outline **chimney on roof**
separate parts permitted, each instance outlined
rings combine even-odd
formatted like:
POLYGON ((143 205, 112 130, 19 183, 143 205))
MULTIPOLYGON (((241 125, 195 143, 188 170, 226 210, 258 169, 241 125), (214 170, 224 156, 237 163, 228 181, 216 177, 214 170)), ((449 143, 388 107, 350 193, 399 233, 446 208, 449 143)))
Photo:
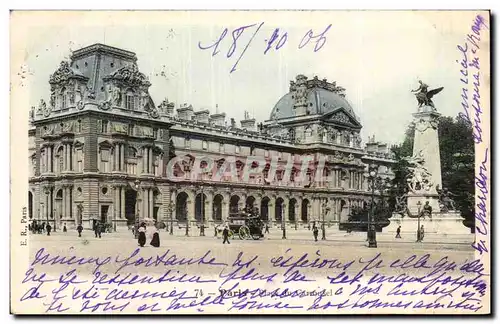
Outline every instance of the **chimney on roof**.
POLYGON ((381 153, 385 154, 388 153, 388 145, 385 143, 382 143, 378 144, 378 152, 381 153))
POLYGON ((210 113, 211 112, 207 109, 199 111, 195 112, 194 113, 195 119, 197 122, 204 123, 209 123, 210 113))
POLYGON ((254 118, 250 118, 248 111, 245 111, 244 115, 244 119, 240 121, 241 125, 242 128, 247 130, 254 131, 256 130, 256 121, 254 118))
POLYGON ((178 107, 177 111, 178 118, 185 120, 192 120, 193 114, 193 107, 190 105, 184 104, 179 108, 178 107))
POLYGON ((224 113, 217 113, 210 116, 210 120, 214 125, 221 126, 225 126, 225 120, 226 114, 224 113))

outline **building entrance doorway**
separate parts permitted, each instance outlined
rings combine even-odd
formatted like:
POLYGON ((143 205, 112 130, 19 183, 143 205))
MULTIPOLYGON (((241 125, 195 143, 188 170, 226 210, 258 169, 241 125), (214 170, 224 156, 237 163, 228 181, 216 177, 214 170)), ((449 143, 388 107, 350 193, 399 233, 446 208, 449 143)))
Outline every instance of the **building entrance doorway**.
POLYGON ((127 225, 132 225, 135 223, 136 211, 137 192, 135 190, 128 188, 125 192, 125 217, 127 220, 127 225))
POLYGON ((104 205, 106 206, 101 206, 100 218, 100 222, 103 224, 108 223, 108 215, 109 205, 104 205))

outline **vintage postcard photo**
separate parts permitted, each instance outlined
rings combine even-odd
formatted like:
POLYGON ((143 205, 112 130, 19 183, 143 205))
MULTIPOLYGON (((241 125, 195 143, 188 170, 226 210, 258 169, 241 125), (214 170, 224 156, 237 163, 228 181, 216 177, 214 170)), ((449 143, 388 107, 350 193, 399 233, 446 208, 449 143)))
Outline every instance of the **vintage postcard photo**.
POLYGON ((491 314, 490 247, 490 11, 12 11, 10 15, 11 213, 11 248, 10 309, 12 314, 170 314, 427 314, 491 314))

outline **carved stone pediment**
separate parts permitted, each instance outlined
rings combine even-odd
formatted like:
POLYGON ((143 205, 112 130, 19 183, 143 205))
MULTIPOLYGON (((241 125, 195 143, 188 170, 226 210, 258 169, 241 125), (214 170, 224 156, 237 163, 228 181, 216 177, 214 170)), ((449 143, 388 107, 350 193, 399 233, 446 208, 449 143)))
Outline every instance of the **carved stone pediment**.
POLYGON ((139 71, 137 65, 133 64, 122 67, 105 78, 107 79, 110 78, 126 84, 130 86, 145 86, 149 87, 151 84, 147 79, 146 75, 139 71))
POLYGON ((328 103, 326 103, 326 107, 328 108, 335 109, 332 111, 327 113, 322 116, 322 120, 339 124, 346 125, 356 128, 360 128, 361 126, 354 116, 352 116, 342 108, 334 107, 328 103))
POLYGON ((346 124, 351 124, 350 118, 343 112, 338 112, 330 117, 330 120, 341 123, 346 124))
POLYGON ((75 73, 73 69, 72 69, 67 61, 62 61, 60 64, 59 68, 51 75, 49 79, 49 83, 53 85, 65 82, 74 77, 84 78, 85 79, 86 77, 80 74, 75 73))

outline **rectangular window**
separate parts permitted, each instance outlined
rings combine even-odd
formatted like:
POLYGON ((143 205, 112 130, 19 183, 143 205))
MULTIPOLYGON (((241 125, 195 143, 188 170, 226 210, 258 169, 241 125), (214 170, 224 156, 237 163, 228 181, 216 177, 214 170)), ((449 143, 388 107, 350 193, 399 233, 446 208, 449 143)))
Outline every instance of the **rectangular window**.
POLYGON ((203 141, 202 144, 202 148, 203 150, 207 150, 208 148, 208 142, 207 141, 203 141))
POLYGON ((238 145, 236 145, 235 150, 236 154, 239 154, 241 150, 241 147, 238 145))
POLYGON ((126 109, 133 110, 135 110, 135 103, 134 96, 132 95, 127 95, 126 98, 126 109))
POLYGON ((134 136, 134 125, 129 125, 128 131, 128 135, 130 136, 134 136))
POLYGON ((108 131, 108 121, 104 120, 102 121, 101 122, 101 133, 107 133, 108 131))
POLYGON ((103 150, 105 149, 101 150, 101 161, 106 162, 110 161, 109 160, 109 156, 110 156, 109 150, 103 150))
POLYGON ((81 120, 78 120, 77 125, 77 131, 79 134, 82 130, 82 124, 81 120))
POLYGON ((61 108, 64 109, 66 108, 66 95, 64 94, 62 94, 61 99, 61 108))
POLYGON ((185 139, 185 148, 190 148, 190 139, 185 139))
POLYGON ((158 129, 157 128, 153 128, 153 138, 158 139, 158 129))

